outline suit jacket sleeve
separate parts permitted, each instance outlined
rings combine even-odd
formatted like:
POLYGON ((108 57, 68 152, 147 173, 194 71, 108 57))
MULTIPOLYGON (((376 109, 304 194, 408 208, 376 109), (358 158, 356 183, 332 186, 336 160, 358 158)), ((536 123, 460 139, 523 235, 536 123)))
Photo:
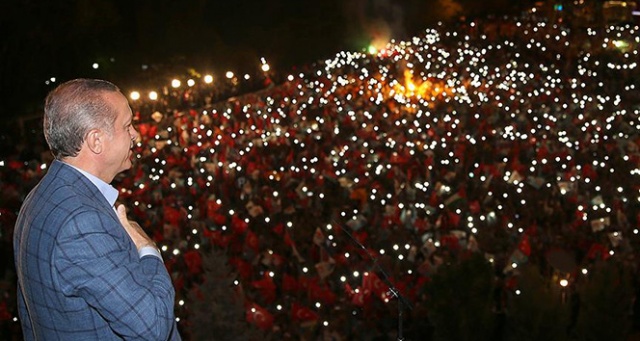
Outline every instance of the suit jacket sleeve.
POLYGON ((118 221, 111 216, 95 211, 84 210, 72 214, 60 232, 54 250, 55 266, 63 293, 69 296, 81 297, 104 317, 116 333, 127 339, 168 340, 175 322, 173 316, 175 292, 168 273, 161 260, 153 256, 138 257, 137 250, 118 221))

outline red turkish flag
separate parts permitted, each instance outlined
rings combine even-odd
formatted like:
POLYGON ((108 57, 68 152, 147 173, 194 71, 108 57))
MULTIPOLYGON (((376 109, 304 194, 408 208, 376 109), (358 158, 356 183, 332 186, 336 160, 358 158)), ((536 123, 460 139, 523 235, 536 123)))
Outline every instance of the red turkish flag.
POLYGON ((373 293, 375 296, 380 297, 390 289, 374 272, 368 272, 363 275, 362 280, 362 288, 365 292, 367 291, 373 293))
POLYGON ((418 232, 423 233, 429 228, 429 223, 427 219, 423 218, 417 218, 414 223, 414 227, 418 232))
POLYGON ((213 213, 211 218, 216 225, 221 226, 225 224, 226 222, 226 217, 224 214, 218 213, 213 213))
POLYGON ((285 230, 284 237, 284 241, 286 245, 293 247, 295 247, 295 245, 288 232, 286 231, 285 230))
POLYGON ((269 311, 255 303, 247 305, 246 318, 248 322, 254 324, 261 329, 266 331, 271 329, 273 327, 274 319, 273 315, 269 311))
POLYGON ((238 234, 243 234, 248 228, 248 223, 244 220, 240 218, 237 216, 233 216, 232 219, 232 227, 234 232, 238 234))
POLYGON ((165 206, 164 209, 164 218, 165 222, 173 226, 180 226, 181 214, 180 210, 169 206, 165 206))
POLYGON ((240 276, 241 278, 246 279, 250 278, 252 269, 251 264, 250 264, 242 259, 237 257, 233 257, 229 259, 229 264, 233 266, 236 270, 240 276))
POLYGON ((207 200, 206 206, 207 208, 207 217, 212 220, 215 218, 217 211, 223 206, 216 201, 216 200, 207 200))
POLYGON ((352 288, 349 283, 345 283, 344 288, 345 294, 350 297, 356 292, 352 288))
POLYGON ((476 200, 475 200, 471 202, 469 206, 471 212, 475 214, 479 213, 481 208, 479 202, 476 200))
POLYGON ((588 252, 587 257, 590 259, 595 259, 600 258, 604 260, 605 260, 610 257, 610 255, 607 249, 603 244, 597 243, 593 243, 590 248, 588 252))
POLYGON ((531 252, 531 248, 530 244, 529 237, 526 233, 522 238, 518 246, 518 249, 524 254, 528 257, 530 256, 531 252))
POLYGON ((351 298, 351 302, 353 305, 361 307, 370 302, 370 294, 366 294, 364 290, 361 288, 357 288, 352 292, 354 293, 351 298))
POLYGON ((158 127, 154 125, 147 123, 142 123, 138 125, 139 136, 143 137, 143 140, 146 140, 146 138, 155 138, 156 133, 157 135, 158 127))
POLYGON ((440 240, 442 247, 445 247, 453 251, 457 251, 460 247, 458 238, 455 235, 450 234, 442 236, 440 240))
POLYGON ((276 234, 281 235, 284 233, 284 225, 282 223, 278 223, 278 224, 274 226, 272 230, 276 233, 276 234))
POLYGON ((272 303, 276 298, 276 286, 268 272, 266 272, 262 279, 252 282, 252 286, 257 289, 265 300, 266 303, 272 303))
POLYGON ((460 215, 459 215, 454 212, 449 212, 448 215, 450 224, 450 228, 452 228, 454 229, 458 227, 460 223, 461 219, 460 215))
POLYGON ((314 311, 309 308, 303 306, 296 302, 292 302, 291 315, 293 320, 303 322, 315 321, 319 319, 319 315, 314 311))
POLYGON ((429 205, 433 207, 434 207, 438 206, 439 200, 438 195, 436 191, 433 191, 430 196, 429 201, 429 205))
POLYGON ((360 231, 362 232, 357 231, 352 233, 355 239, 362 244, 366 244, 368 236, 368 233, 365 231, 360 231))
POLYGON ((317 291, 310 294, 310 299, 317 300, 321 302, 326 305, 330 305, 331 306, 335 304, 338 298, 336 294, 328 287, 327 288, 326 286, 321 289, 317 291))
POLYGON ((247 232, 245 238, 245 245, 256 253, 259 252, 259 240, 256 234, 251 231, 252 230, 247 230, 247 232))
POLYGON ((142 124, 138 124, 137 129, 141 137, 145 137, 148 136, 149 128, 150 128, 150 124, 146 123, 140 123, 142 124))
POLYGON ((195 250, 190 250, 184 253, 184 259, 190 274, 194 275, 198 274, 202 272, 202 258, 200 252, 199 252, 195 250))

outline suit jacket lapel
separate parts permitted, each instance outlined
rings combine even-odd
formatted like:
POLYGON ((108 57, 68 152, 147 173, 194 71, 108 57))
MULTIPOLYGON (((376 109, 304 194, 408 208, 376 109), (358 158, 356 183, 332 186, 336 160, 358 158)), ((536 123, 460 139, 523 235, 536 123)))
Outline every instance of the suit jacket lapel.
POLYGON ((104 196, 93 183, 82 174, 72 167, 58 160, 54 160, 49 170, 50 171, 58 172, 58 176, 66 182, 75 184, 78 188, 82 189, 82 194, 86 196, 89 201, 96 203, 100 210, 109 215, 115 220, 120 221, 113 206, 111 206, 104 196))

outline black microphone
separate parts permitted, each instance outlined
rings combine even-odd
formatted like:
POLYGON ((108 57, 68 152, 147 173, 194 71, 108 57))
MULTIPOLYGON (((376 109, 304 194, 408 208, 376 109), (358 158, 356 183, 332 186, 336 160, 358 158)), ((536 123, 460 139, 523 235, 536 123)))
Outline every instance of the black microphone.
POLYGON ((347 224, 339 224, 335 221, 333 222, 338 226, 343 226, 342 229, 357 246, 360 247, 369 258, 373 264, 375 268, 377 268, 382 275, 382 280, 389 288, 389 292, 398 299, 398 334, 397 341, 404 341, 403 332, 403 316, 404 308, 412 309, 411 304, 407 300, 391 282, 387 273, 380 265, 377 258, 373 256, 361 242, 354 237, 350 228, 347 224))

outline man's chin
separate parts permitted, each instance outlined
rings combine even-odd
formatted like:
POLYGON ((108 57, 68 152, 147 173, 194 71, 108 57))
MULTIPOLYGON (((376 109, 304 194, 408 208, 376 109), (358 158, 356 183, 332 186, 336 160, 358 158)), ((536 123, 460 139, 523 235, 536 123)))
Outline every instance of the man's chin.
POLYGON ((117 173, 121 173, 123 172, 131 169, 133 165, 133 163, 131 159, 127 159, 122 165, 120 171, 117 173))

